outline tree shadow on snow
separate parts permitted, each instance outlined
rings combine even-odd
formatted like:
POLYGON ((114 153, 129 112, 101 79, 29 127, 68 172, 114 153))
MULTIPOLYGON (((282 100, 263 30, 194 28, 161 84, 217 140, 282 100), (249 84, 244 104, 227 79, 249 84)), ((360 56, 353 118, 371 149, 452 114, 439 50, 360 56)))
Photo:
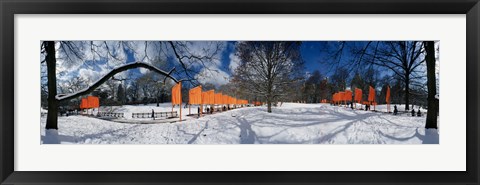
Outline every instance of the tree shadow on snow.
POLYGON ((285 144, 318 143, 322 143, 329 142, 339 134, 343 133, 353 125, 358 122, 368 123, 364 121, 372 116, 379 114, 372 112, 361 112, 357 110, 351 110, 339 111, 339 109, 329 110, 330 109, 317 108, 321 112, 315 112, 308 108, 299 112, 278 111, 278 109, 273 111, 273 113, 267 113, 263 110, 261 114, 256 114, 259 110, 247 112, 243 112, 236 115, 234 120, 226 118, 217 120, 220 122, 228 123, 234 127, 224 127, 216 129, 216 133, 226 133, 227 131, 236 127, 240 129, 240 138, 239 142, 242 144, 266 143, 285 144), (324 135, 315 138, 298 140, 299 139, 290 139, 282 137, 273 138, 293 128, 298 128, 338 122, 342 122, 346 122, 333 129, 324 135), (273 134, 259 136, 251 127, 257 127, 260 129, 277 127, 280 130, 276 130, 273 134), (328 118, 321 117, 304 119, 305 112, 309 115, 317 115, 321 116, 328 115, 328 118))
POLYGON ((180 127, 179 126, 175 127, 177 128, 177 132, 180 132, 184 134, 185 135, 190 135, 193 137, 186 143, 189 144, 193 144, 198 138, 208 127, 209 119, 205 124, 205 125, 199 132, 192 134, 193 133, 188 133, 184 130, 180 129, 180 127))
POLYGON ((240 144, 254 144, 258 139, 257 135, 256 134, 253 130, 250 123, 244 118, 240 117, 236 119, 241 123, 238 125, 240 129, 240 144))
MULTIPOLYGON (((119 134, 120 131, 128 130, 140 126, 140 125, 130 127, 113 130, 107 130, 103 132, 91 134, 89 134, 77 137, 76 136, 64 135, 58 134, 58 139, 60 143, 65 142, 75 144, 82 141, 84 142, 88 140, 88 139, 93 140, 104 138, 107 134, 116 138, 123 138, 129 136, 126 134, 119 134)), ((45 142, 46 136, 42 135, 41 135, 41 140, 45 142)), ((94 144, 96 143, 92 143, 90 144, 94 144)))
MULTIPOLYGON (((268 122, 264 114, 259 119, 253 120, 246 120, 245 118, 248 114, 241 115, 236 118, 237 123, 232 123, 240 127, 240 136, 241 138, 240 143, 245 144, 262 143, 262 140, 266 140, 270 142, 267 143, 288 144, 313 143, 321 143, 329 141, 333 138, 338 134, 344 132, 349 128, 356 122, 365 122, 364 120, 376 113, 359 114, 354 112, 354 115, 346 115, 335 111, 330 114, 336 118, 329 119, 323 119, 320 121, 317 119, 310 119, 313 120, 306 124, 290 124, 278 122, 268 122), (343 124, 332 130, 333 132, 329 133, 324 136, 310 140, 305 140, 299 141, 295 140, 271 141, 272 138, 292 128, 305 127, 328 123, 340 121, 344 121, 345 120, 350 122, 343 124), (286 127, 275 133, 271 135, 267 136, 259 136, 252 130, 252 125, 263 128, 265 124, 270 125, 273 127, 278 126, 282 126, 286 127)), ((289 117, 282 117, 277 119, 285 120, 285 122, 303 122, 308 121, 302 118, 298 119, 292 116, 289 117)), ((277 117, 273 114, 268 116, 271 117, 277 117)))
MULTIPOLYGON (((375 113, 371 113, 359 114, 354 111, 350 112, 354 114, 355 115, 348 115, 335 111, 331 111, 333 112, 326 113, 332 117, 333 118, 320 118, 306 119, 300 116, 301 117, 287 116, 288 117, 282 116, 280 116, 273 114, 269 116, 278 120, 285 120, 285 122, 284 123, 280 122, 270 122, 266 121, 260 123, 275 126, 282 126, 294 128, 305 127, 313 126, 323 124, 336 122, 341 121, 360 121, 372 116, 373 115, 375 115, 375 113), (305 122, 301 124, 290 124, 287 122, 305 122)), ((257 125, 255 126, 260 126, 261 128, 261 125, 257 125)), ((318 112, 317 115, 319 115, 318 112)))
POLYGON ((406 137, 401 137, 403 138, 393 136, 386 134, 379 130, 379 134, 387 138, 398 141, 407 141, 416 137, 423 142, 421 143, 423 144, 439 144, 439 137, 438 133, 436 129, 426 129, 425 131, 425 135, 420 134, 418 130, 420 129, 418 128, 417 128, 412 136, 406 137))

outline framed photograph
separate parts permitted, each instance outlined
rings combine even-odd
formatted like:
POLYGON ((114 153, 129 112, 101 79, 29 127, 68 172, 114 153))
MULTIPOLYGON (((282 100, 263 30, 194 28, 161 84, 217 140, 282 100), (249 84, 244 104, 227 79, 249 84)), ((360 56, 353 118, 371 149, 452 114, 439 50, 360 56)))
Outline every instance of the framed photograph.
POLYGON ((1 141, 1 181, 5 184, 90 184, 163 184, 270 184, 274 183, 297 184, 301 183, 322 184, 478 184, 478 94, 479 6, 477 0, 399 1, 244 1, 101 1, 97 2, 65 1, 20 1, 1 1, 1 51, 0 99, 1 141))

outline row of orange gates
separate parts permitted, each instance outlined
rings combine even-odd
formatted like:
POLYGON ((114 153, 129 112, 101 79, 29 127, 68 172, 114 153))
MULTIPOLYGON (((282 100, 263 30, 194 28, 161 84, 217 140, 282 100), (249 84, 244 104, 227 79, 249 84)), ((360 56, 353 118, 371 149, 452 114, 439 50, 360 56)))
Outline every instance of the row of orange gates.
MULTIPOLYGON (((245 105, 249 104, 248 100, 240 99, 226 95, 221 93, 217 93, 213 90, 206 91, 202 91, 201 85, 196 87, 189 90, 189 105, 200 105, 200 115, 202 115, 203 109, 203 105, 245 105)), ((181 92, 181 81, 172 88, 172 112, 175 105, 181 105, 182 101, 181 92)), ((257 106, 263 104, 263 102, 251 102, 257 106)), ((180 106, 180 121, 181 119, 181 112, 182 108, 180 106)), ((190 115, 190 108, 189 113, 190 115)))
MULTIPOLYGON (((365 105, 373 105, 375 111, 375 106, 377 105, 375 95, 376 97, 376 94, 375 89, 371 86, 369 86, 369 92, 367 101, 363 101, 363 93, 362 89, 356 88, 355 89, 354 95, 353 97, 352 91, 348 90, 338 92, 333 94, 332 99, 332 103, 337 105, 344 104, 346 105, 348 102, 357 103, 362 103, 365 105)), ((387 111, 390 112, 390 88, 391 87, 387 86, 386 99, 387 107, 387 111)), ((325 100, 320 101, 323 103, 327 103, 327 100, 323 99, 325 100)), ((356 108, 356 103, 355 106, 356 108)))
MULTIPOLYGON (((214 90, 202 91, 201 85, 196 87, 189 90, 189 105, 200 105, 201 109, 200 114, 202 114, 203 110, 203 105, 245 105, 249 104, 249 100, 240 99, 219 93, 215 93, 214 90)), ((181 119, 181 106, 182 102, 181 89, 181 81, 172 88, 172 112, 175 105, 180 105, 180 121, 181 119)), ((86 109, 99 108, 99 98, 94 96, 89 96, 81 99, 80 109, 86 109)), ((264 102, 256 101, 252 101, 252 105, 259 106, 264 104, 264 102)))

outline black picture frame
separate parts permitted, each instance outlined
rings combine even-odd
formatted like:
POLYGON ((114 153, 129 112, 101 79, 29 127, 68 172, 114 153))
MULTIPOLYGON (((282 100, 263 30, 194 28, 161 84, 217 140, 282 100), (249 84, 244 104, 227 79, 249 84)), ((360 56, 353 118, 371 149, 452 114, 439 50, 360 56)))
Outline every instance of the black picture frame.
POLYGON ((479 147, 478 106, 479 64, 479 29, 480 5, 478 0, 298 0, 143 0, 139 1, 129 0, 107 0, 93 1, 71 0, 0 0, 0 40, 1 44, 0 55, 1 59, 0 66, 0 162, 1 166, 0 179, 3 184, 479 184, 479 157, 478 153, 479 147), (466 47, 467 65, 466 73, 467 93, 466 113, 467 117, 467 152, 467 172, 418 172, 414 171, 404 172, 217 172, 70 172, 60 171, 54 172, 14 171, 14 95, 14 14, 172 14, 177 14, 320 14, 466 14, 467 23, 466 27, 467 33, 466 47))

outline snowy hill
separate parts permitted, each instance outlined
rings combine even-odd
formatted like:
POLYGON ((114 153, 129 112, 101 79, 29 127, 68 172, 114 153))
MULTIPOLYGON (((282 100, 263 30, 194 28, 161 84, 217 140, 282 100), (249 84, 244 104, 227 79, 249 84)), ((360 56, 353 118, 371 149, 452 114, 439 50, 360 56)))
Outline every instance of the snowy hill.
MULTIPOLYGON (((357 110, 325 104, 309 104, 283 103, 282 107, 274 107, 272 113, 267 113, 266 107, 247 107, 204 116, 198 119, 193 116, 182 116, 186 121, 171 123, 141 124, 121 123, 83 116, 59 117, 59 138, 62 143, 80 144, 84 143, 101 144, 408 144, 439 143, 438 131, 434 129, 426 131, 424 127, 426 117, 412 117, 406 114, 395 116, 385 113, 357 110)), ((147 105, 112 107, 100 107, 101 111, 123 112, 129 115, 133 112, 149 112, 153 109, 157 111, 171 111, 171 104, 166 103, 158 107, 154 105, 147 105)), ((46 120, 42 116, 40 126, 44 129, 46 120)), ((41 129, 42 142, 46 140, 45 135, 45 130, 41 129)), ((192 114, 196 114, 198 108, 192 106, 192 114)), ((182 110, 183 115, 188 114, 188 108, 182 110)), ((126 115, 126 119, 131 119, 131 116, 126 115)), ((173 110, 179 111, 178 106, 173 110)))

